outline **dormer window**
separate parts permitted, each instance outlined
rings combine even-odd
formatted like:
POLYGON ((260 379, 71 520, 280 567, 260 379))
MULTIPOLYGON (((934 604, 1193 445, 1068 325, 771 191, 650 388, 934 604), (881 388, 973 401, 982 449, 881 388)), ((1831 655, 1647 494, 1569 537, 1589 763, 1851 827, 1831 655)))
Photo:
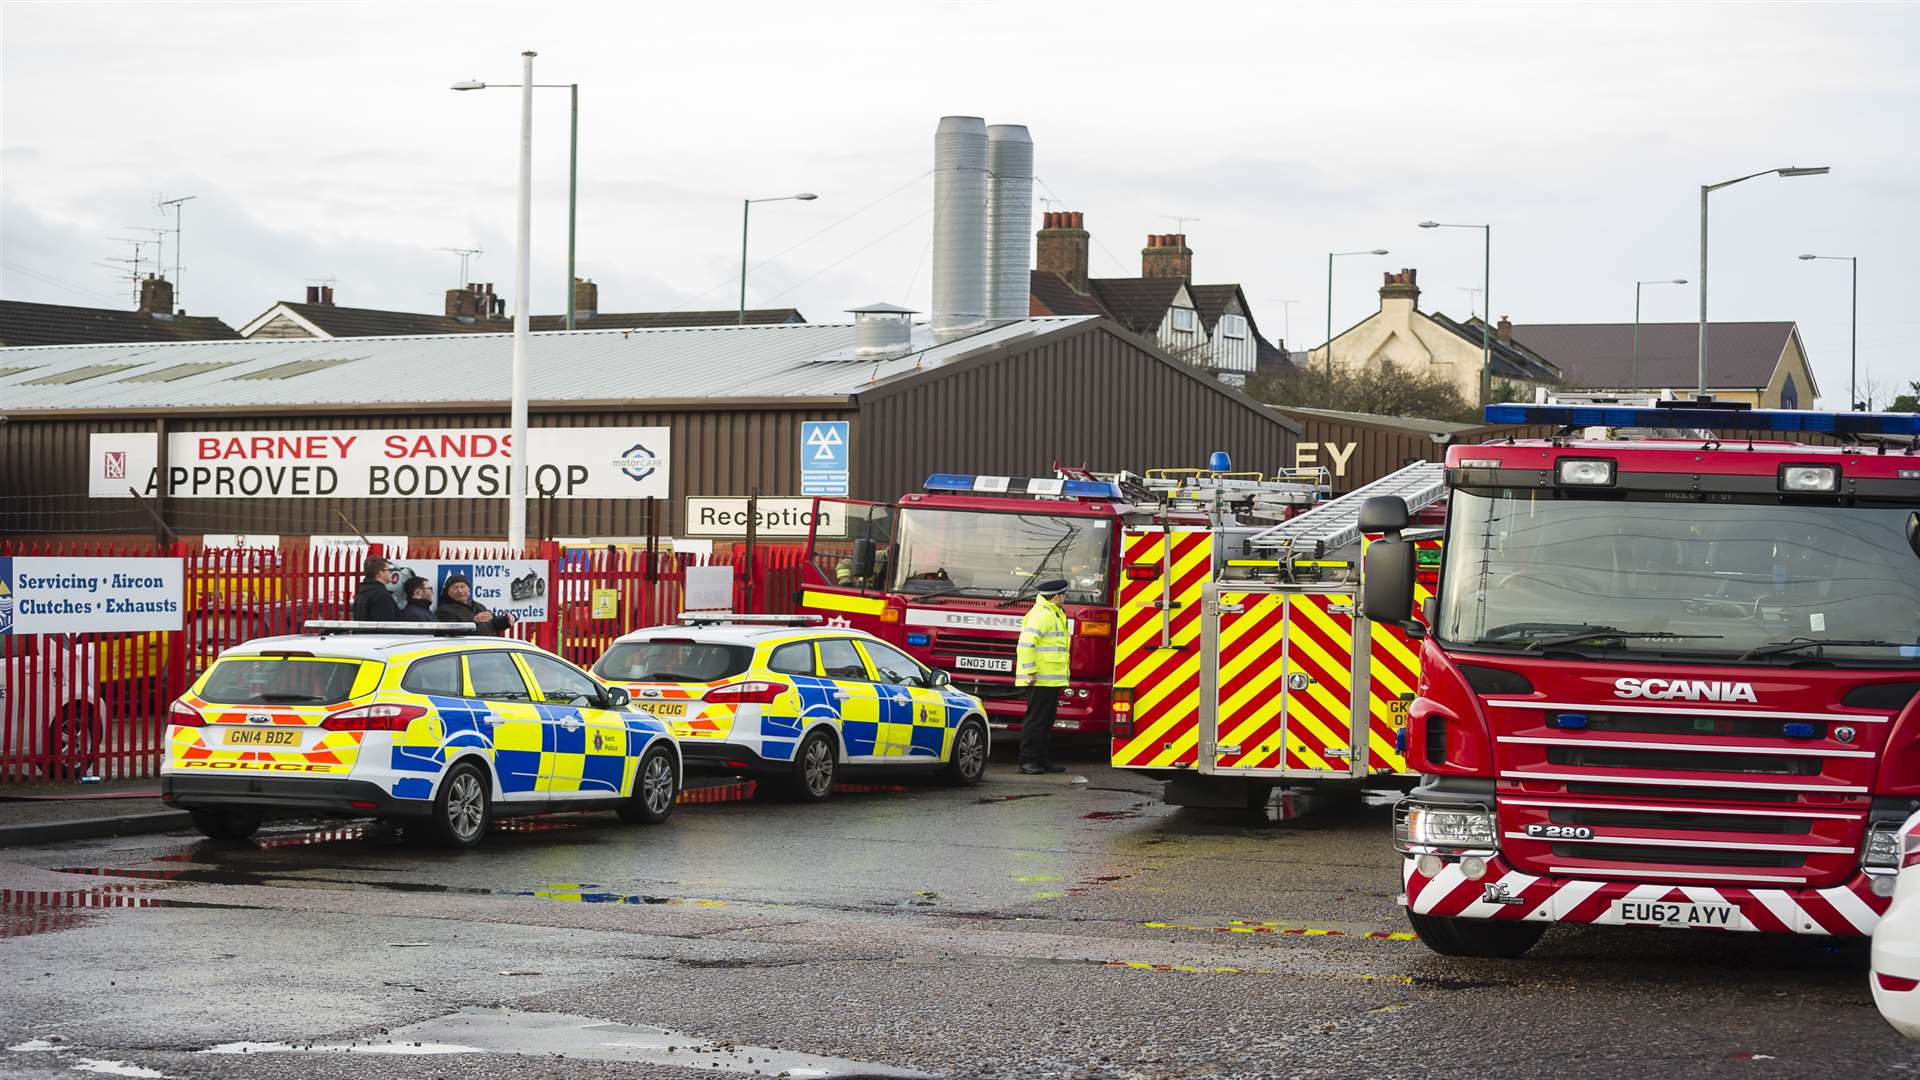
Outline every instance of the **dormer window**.
POLYGON ((1219 324, 1222 333, 1228 338, 1243 339, 1247 336, 1247 325, 1246 320, 1243 316, 1231 314, 1222 314, 1219 324))
POLYGON ((1193 332, 1196 327, 1196 311, 1191 308, 1175 306, 1172 310, 1172 329, 1178 332, 1193 332))

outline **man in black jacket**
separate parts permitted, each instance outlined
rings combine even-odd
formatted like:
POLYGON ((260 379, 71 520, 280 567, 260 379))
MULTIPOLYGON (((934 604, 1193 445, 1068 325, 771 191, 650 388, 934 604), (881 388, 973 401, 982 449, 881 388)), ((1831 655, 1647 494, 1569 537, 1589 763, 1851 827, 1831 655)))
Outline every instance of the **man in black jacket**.
POLYGON ((423 577, 415 576, 408 581, 405 589, 407 600, 398 617, 402 621, 429 623, 437 623, 437 617, 432 606, 432 582, 423 577))
POLYGON ((510 614, 495 615, 483 604, 472 598, 470 582, 463 574, 453 574, 443 583, 439 602, 433 609, 440 622, 470 622, 477 626, 480 633, 505 634, 515 621, 510 614))
POLYGON ((354 621, 388 622, 402 620, 401 610, 389 589, 397 577, 397 572, 390 561, 382 557, 374 556, 366 559, 363 577, 352 604, 351 616, 354 621))

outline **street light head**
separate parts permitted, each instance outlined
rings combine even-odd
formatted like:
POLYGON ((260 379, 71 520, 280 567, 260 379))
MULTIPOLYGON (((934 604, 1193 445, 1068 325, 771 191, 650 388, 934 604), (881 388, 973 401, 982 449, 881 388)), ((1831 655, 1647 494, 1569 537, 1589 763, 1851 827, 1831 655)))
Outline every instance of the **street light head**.
POLYGON ((1817 256, 1813 254, 1801 254, 1797 258, 1804 261, 1807 260, 1813 260, 1817 258, 1817 256))
POLYGON ((1827 174, 1831 167, 1821 166, 1819 167, 1789 167, 1777 170, 1778 175, 1785 177, 1820 175, 1827 174))
POLYGON ((1439 222, 1429 220, 1418 223, 1418 227, 1425 229, 1429 229, 1439 227, 1439 222))
POLYGON ((813 193, 801 193, 792 197, 796 200, 803 201, 813 201, 819 197, 813 193))
POLYGON ((1388 249, 1374 249, 1367 253, 1377 256, 1389 254, 1388 249))
POLYGON ((1687 279, 1673 279, 1671 283, 1678 285, 1684 285, 1688 283, 1687 279))
POLYGON ((468 91, 485 89, 487 84, 481 81, 468 79, 456 82, 451 85, 450 89, 457 91, 468 91))

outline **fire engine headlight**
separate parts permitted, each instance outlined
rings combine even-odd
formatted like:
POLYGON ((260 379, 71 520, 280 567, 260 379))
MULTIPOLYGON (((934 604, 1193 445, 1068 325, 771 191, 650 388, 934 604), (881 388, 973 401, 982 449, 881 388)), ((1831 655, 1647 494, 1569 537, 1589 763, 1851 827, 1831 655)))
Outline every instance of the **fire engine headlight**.
POLYGON ((1833 466, 1786 465, 1781 467, 1779 475, 1779 490, 1789 493, 1832 493, 1838 491, 1839 469, 1833 466))
POLYGON ((1868 834, 1866 848, 1862 862, 1866 868, 1898 869, 1900 862, 1900 840, 1898 834, 1899 824, 1894 822, 1878 822, 1871 827, 1868 834))
POLYGON ((1479 807, 1448 807, 1406 806, 1403 802, 1404 812, 1395 814, 1395 844, 1404 851, 1436 848, 1449 849, 1497 849, 1494 817, 1489 810, 1479 807))
POLYGON ((1568 486, 1610 486, 1614 484, 1616 463, 1609 459, 1563 459, 1557 464, 1557 483, 1568 486))

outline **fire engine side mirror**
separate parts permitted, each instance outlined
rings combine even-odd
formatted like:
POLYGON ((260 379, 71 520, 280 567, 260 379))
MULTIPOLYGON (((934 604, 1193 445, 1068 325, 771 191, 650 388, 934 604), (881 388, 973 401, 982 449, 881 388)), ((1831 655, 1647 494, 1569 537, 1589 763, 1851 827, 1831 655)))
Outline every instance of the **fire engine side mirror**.
POLYGON ((864 582, 873 576, 877 561, 877 545, 871 538, 858 538, 853 543, 851 562, 851 576, 855 579, 864 582))
MULTIPOLYGON (((1365 616, 1371 621, 1392 624, 1406 624, 1412 617, 1415 574, 1415 549, 1412 543, 1399 537, 1397 532, 1369 544, 1363 559, 1362 606, 1365 616)), ((1363 506, 1363 521, 1367 518, 1363 506)))
POLYGON ((1370 533, 1395 534, 1409 527, 1411 520, 1410 511, 1404 498, 1397 496, 1377 496, 1368 499, 1361 507, 1358 524, 1362 532, 1370 533))

